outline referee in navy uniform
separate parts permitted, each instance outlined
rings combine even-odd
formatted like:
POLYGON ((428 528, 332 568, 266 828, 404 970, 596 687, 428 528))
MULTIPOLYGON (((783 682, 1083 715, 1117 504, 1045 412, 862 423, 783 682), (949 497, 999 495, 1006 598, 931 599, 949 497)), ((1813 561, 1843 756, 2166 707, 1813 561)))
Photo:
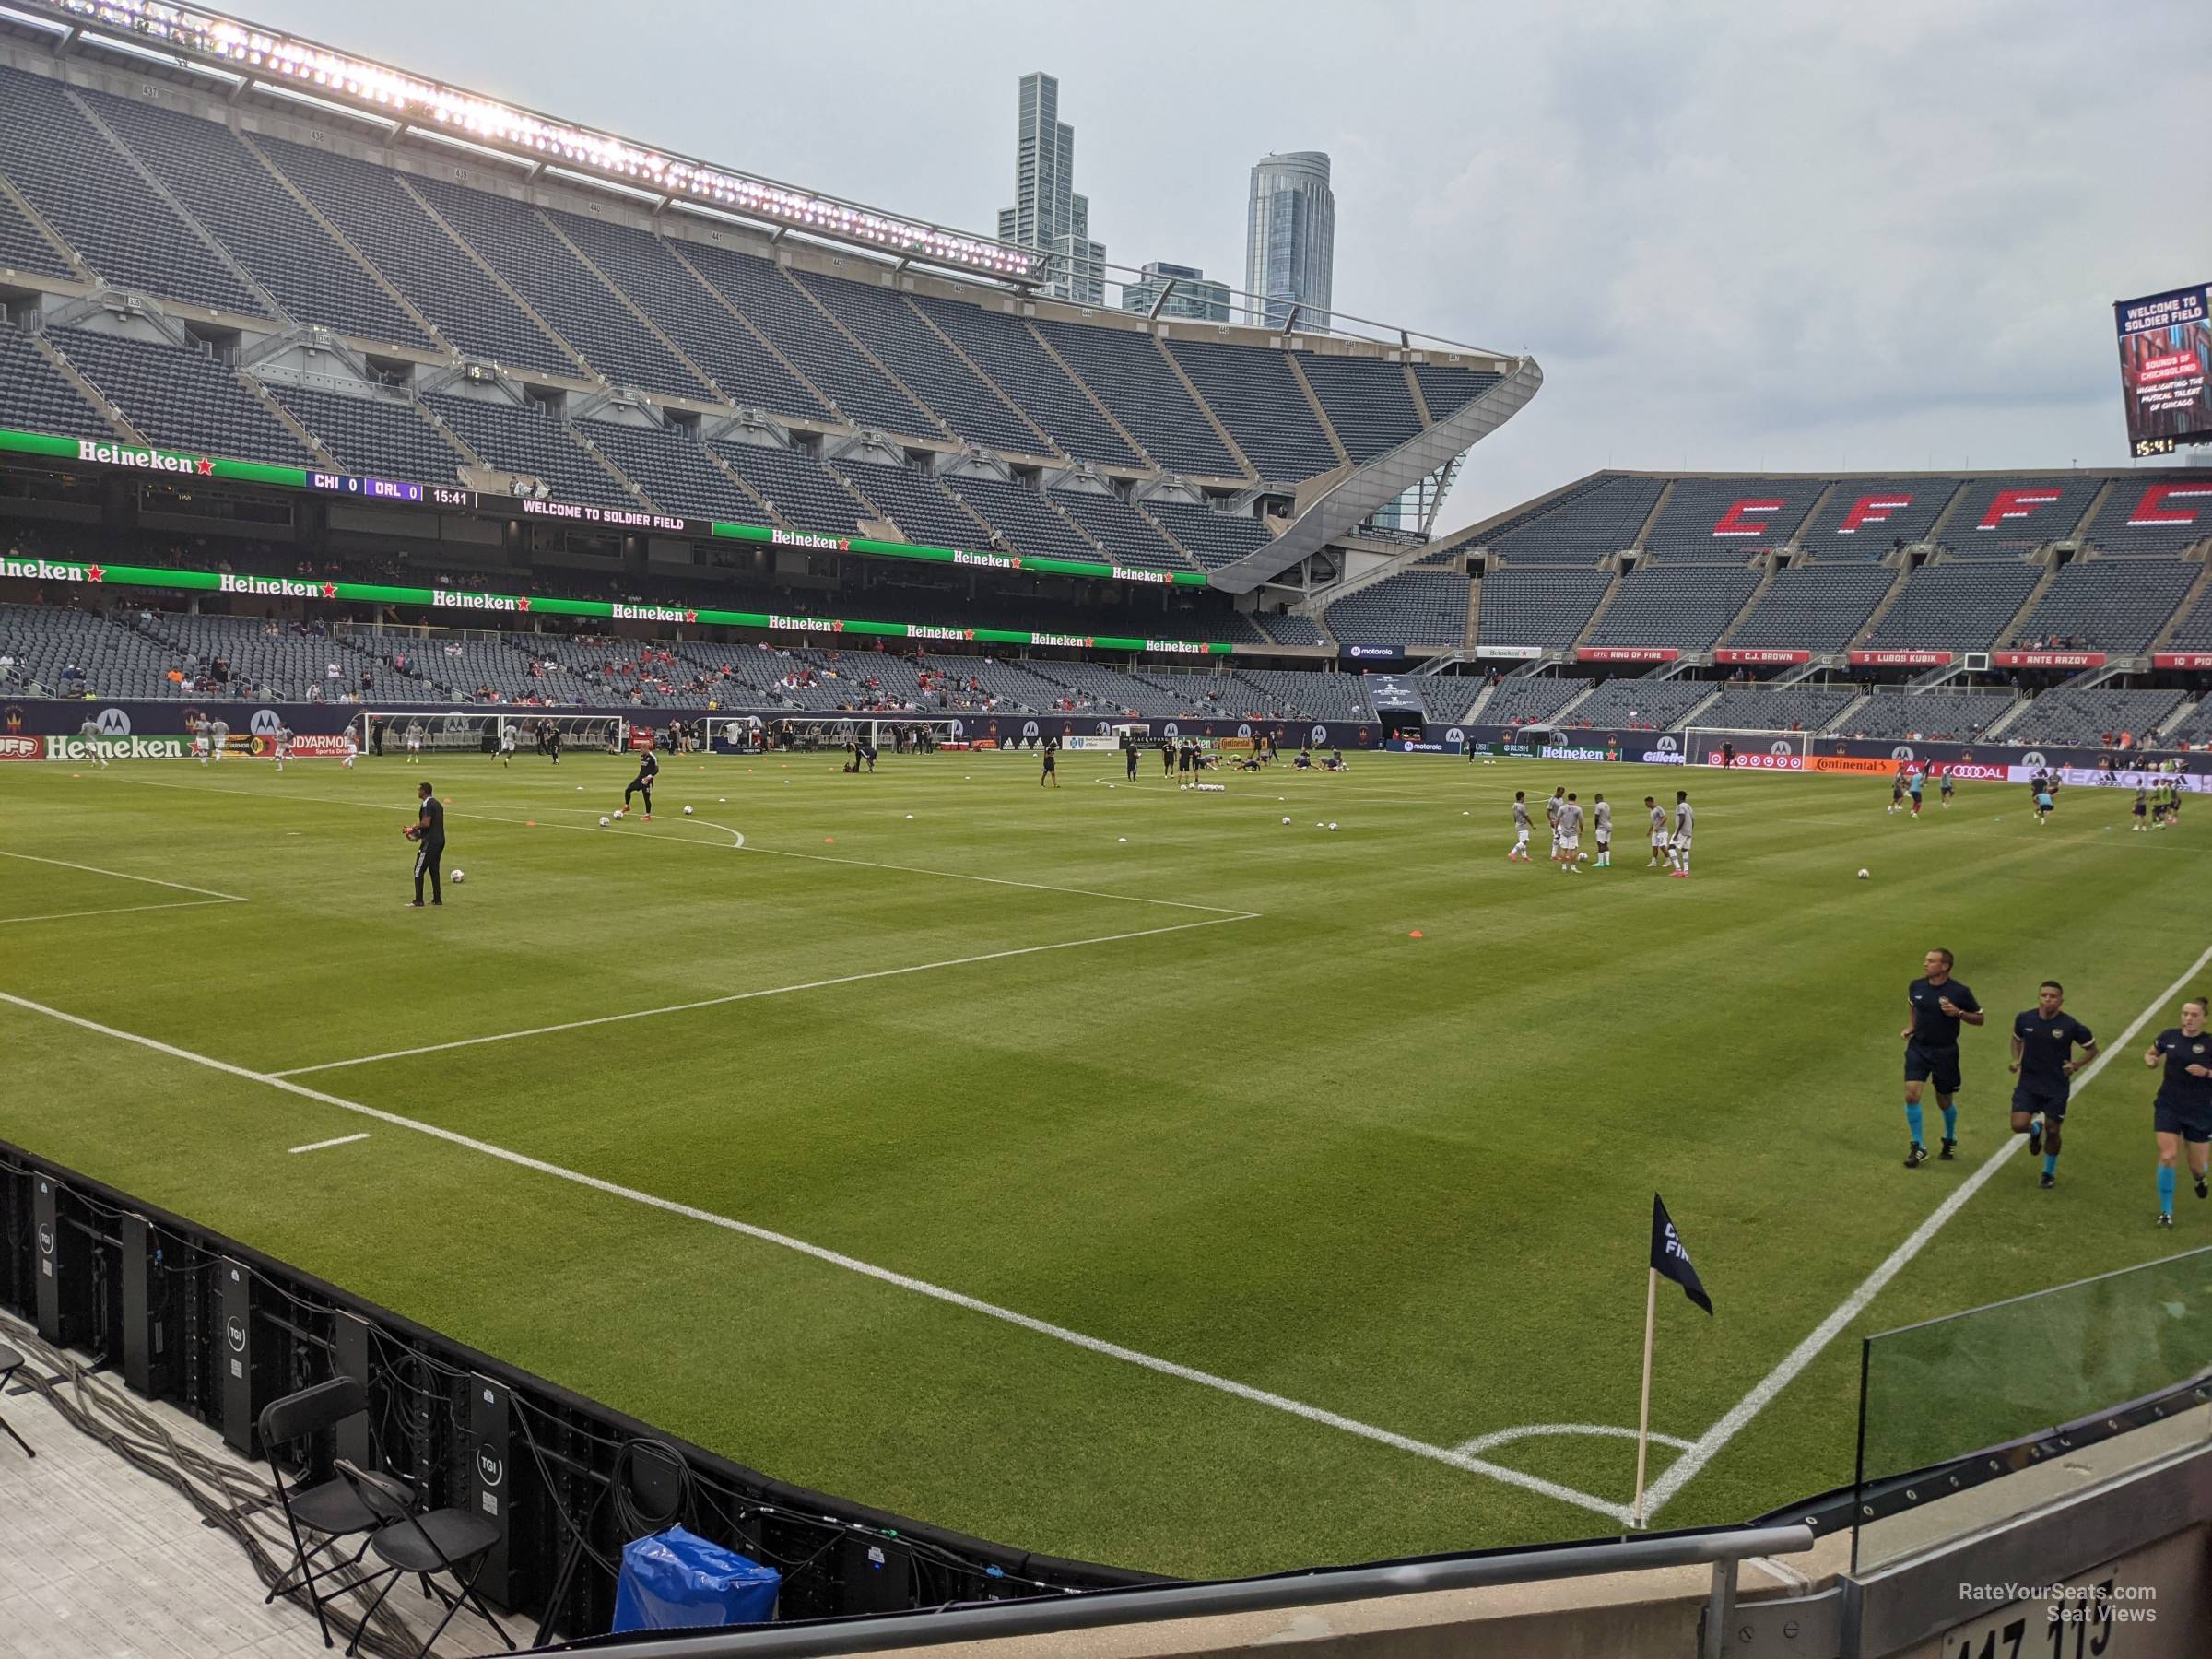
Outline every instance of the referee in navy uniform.
POLYGON ((424 905, 423 889, 426 874, 429 883, 431 906, 441 906, 441 866, 445 848, 445 838, 442 804, 434 796, 431 784, 426 781, 418 785, 418 816, 417 823, 407 830, 408 838, 416 843, 417 853, 414 874, 415 896, 409 908, 420 908, 424 905))

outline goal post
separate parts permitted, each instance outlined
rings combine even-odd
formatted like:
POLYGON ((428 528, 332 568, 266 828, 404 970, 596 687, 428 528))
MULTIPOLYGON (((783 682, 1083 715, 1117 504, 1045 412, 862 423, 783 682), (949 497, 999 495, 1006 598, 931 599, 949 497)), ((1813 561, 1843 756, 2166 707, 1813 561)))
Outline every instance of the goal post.
POLYGON ((870 748, 879 753, 932 753, 946 743, 956 740, 965 728, 965 721, 958 717, 916 716, 876 716, 865 721, 865 739, 870 748))
POLYGON ((1793 758, 1800 762, 1812 754, 1817 735, 1809 731, 1771 728, 1738 728, 1701 725, 1686 726, 1680 739, 1686 764, 1720 766, 1732 752, 1735 766, 1755 769, 1771 766, 1779 759, 1793 758))
POLYGON ((630 724, 620 716, 582 715, 502 707, 457 710, 423 707, 363 711, 349 724, 362 756, 407 752, 410 737, 418 737, 420 753, 447 755, 496 752, 502 733, 512 733, 518 751, 532 751, 541 731, 559 730, 564 749, 618 752, 629 747, 630 724))

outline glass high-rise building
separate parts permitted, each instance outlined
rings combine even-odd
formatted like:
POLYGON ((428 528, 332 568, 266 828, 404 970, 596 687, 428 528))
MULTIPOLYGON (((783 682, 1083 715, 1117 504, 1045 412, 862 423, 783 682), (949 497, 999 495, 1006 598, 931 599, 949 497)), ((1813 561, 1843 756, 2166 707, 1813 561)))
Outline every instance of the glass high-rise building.
POLYGON ((1052 255, 1050 277, 1042 291, 1050 297, 1092 306, 1103 303, 1105 248, 1089 238, 1088 197, 1074 192, 1075 135, 1072 126, 1057 119, 1057 77, 1039 72, 1021 77, 1018 89, 1016 200, 998 215, 998 240, 1052 255))
POLYGON ((1121 307, 1127 312, 1150 315, 1157 302, 1160 317, 1222 322, 1230 320, 1230 290, 1226 283, 1206 278, 1202 269, 1162 262, 1149 262, 1142 267, 1140 281, 1124 283, 1121 307))
POLYGON ((1320 152, 1294 152, 1265 156, 1251 171, 1245 290, 1252 296, 1252 321, 1272 327, 1284 325, 1296 307, 1299 326, 1327 327, 1332 296, 1334 208, 1329 156, 1320 152))

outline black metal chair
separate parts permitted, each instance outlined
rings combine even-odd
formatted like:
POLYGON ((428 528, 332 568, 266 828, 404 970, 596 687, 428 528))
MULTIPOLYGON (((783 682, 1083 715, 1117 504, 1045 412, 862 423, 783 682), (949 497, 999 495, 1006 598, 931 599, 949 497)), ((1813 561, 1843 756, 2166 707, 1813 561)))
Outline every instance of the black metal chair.
POLYGON ((369 1548, 389 1575, 363 1617, 346 1653, 358 1654, 359 1637, 398 1581, 413 1575, 445 1606, 445 1615, 421 1643, 417 1659, 424 1659, 453 1617, 465 1606, 474 1607, 512 1652, 516 1644, 475 1589, 487 1558, 500 1535, 494 1524, 467 1509, 453 1506, 418 1511, 409 1487, 390 1476, 363 1469, 341 1457, 333 1466, 363 1502, 385 1522, 369 1539, 369 1548), (451 1594, 434 1577, 442 1574, 456 1587, 451 1594))
POLYGON ((365 1386, 353 1378, 339 1376, 281 1398, 265 1407, 258 1419, 259 1436, 271 1469, 276 1500, 286 1517, 294 1547, 294 1559, 271 1586, 264 1604, 303 1588, 310 1596, 326 1648, 334 1645, 318 1582, 359 1564, 369 1547, 371 1535, 388 1518, 363 1501, 350 1483, 333 1472, 328 1437, 341 1423, 368 1415, 365 1386), (279 1455, 282 1449, 302 1440, 310 1442, 299 1479, 288 1479, 279 1455), (348 1558, 336 1558, 342 1540, 358 1535, 362 1542, 348 1558), (318 1567, 312 1564, 327 1551, 330 1558, 318 1567))
MULTIPOLYGON (((0 1392, 4 1392, 17 1371, 25 1362, 24 1355, 6 1345, 0 1343, 0 1392)), ((24 1451, 28 1457, 35 1459, 37 1453, 7 1422, 4 1417, 0 1417, 0 1429, 24 1451)))

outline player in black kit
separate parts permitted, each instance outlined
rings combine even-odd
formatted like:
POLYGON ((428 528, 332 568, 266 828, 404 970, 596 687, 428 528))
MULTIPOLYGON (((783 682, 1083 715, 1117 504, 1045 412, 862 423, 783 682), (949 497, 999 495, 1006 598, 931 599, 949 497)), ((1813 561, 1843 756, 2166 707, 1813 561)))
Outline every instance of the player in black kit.
POLYGON ((2154 1108, 2154 1126, 2159 1152, 2159 1226, 2171 1228, 2178 1160, 2184 1142, 2197 1198, 2212 1195, 2206 1170, 2212 1163, 2212 1033, 2206 1032, 2207 1000, 2201 994, 2183 1003, 2180 1026, 2161 1031, 2143 1057, 2146 1066, 2164 1069, 2154 1108))
POLYGON ((624 807, 628 807, 633 794, 641 793, 644 800, 644 820, 650 821, 653 815, 653 790, 659 768, 658 760, 653 751, 650 748, 639 751, 640 769, 637 776, 626 789, 624 796, 624 807))
POLYGON ((424 904, 423 888, 426 874, 430 886, 430 905, 441 906, 441 868, 445 844, 442 804, 434 796, 431 784, 426 781, 418 785, 418 816, 417 823, 405 830, 406 837, 416 844, 417 853, 414 874, 415 896, 409 908, 420 908, 424 904))
POLYGON ((2012 1100, 2012 1130, 2029 1135, 2030 1154, 2042 1154, 2041 1189, 2053 1188, 2072 1077, 2097 1056, 2098 1049, 2091 1030, 2063 1010, 2064 990, 2057 981, 2044 981, 2039 989, 2038 1006, 2017 1015, 2012 1026, 2012 1071, 2018 1076, 2012 1100))
POLYGON ((1980 1027, 1986 1018, 1970 988, 1951 977, 1953 953, 1940 948, 1928 951, 1924 960, 1924 975, 1909 985, 1909 1023, 1900 1034, 1907 1043, 1905 1061, 1905 1112, 1912 1138, 1904 1167, 1915 1169, 1928 1159, 1923 1138, 1922 1095, 1924 1084, 1933 1081, 1944 1124, 1939 1158, 1949 1161, 1955 1152, 1957 1112, 1953 1100, 1961 1085, 1958 1042, 1960 1021, 1980 1027))

